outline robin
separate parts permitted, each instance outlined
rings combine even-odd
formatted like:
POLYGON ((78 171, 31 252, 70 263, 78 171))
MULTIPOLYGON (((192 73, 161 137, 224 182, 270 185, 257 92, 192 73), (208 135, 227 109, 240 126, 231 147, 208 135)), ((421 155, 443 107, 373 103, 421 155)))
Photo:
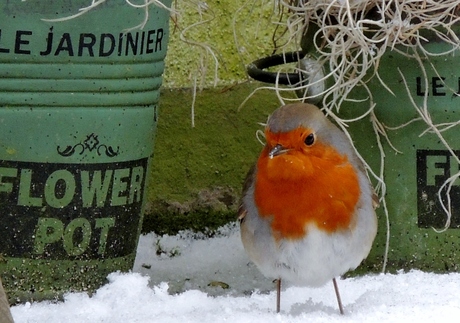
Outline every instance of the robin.
POLYGON ((266 125, 265 132, 266 143, 256 163, 249 172, 244 183, 242 199, 238 212, 242 242, 250 258, 264 275, 277 280, 277 313, 280 309, 281 280, 286 280, 298 285, 321 286, 332 279, 340 311, 343 315, 343 308, 335 278, 350 270, 355 269, 369 253, 377 231, 377 218, 374 210, 378 202, 362 164, 345 134, 337 127, 314 105, 303 103, 296 103, 283 106, 273 112, 266 125))

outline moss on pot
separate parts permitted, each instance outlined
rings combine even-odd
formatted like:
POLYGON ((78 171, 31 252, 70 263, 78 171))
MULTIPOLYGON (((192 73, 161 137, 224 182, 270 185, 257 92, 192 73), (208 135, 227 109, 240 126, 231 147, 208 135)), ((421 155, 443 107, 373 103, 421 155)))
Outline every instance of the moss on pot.
POLYGON ((196 231, 208 232, 236 218, 236 207, 244 178, 250 167, 255 161, 262 147, 255 137, 255 131, 262 128, 258 123, 265 122, 269 114, 280 105, 275 93, 267 91, 258 91, 239 111, 238 108, 246 97, 260 84, 256 83, 244 83, 229 88, 209 89, 197 93, 195 109, 195 127, 191 127, 191 115, 192 93, 191 89, 163 89, 161 95, 159 119, 148 193, 146 210, 144 218, 143 232, 173 233, 185 229, 192 229, 196 231))

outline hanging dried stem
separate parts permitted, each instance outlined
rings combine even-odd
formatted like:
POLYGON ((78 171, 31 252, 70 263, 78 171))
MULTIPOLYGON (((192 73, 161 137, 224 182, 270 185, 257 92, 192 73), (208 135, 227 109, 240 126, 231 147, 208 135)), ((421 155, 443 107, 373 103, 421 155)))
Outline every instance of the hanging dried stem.
POLYGON ((323 97, 323 106, 329 109, 339 109, 342 101, 346 100, 351 90, 356 86, 366 82, 378 74, 379 62, 384 53, 389 49, 396 50, 405 55, 404 47, 417 49, 427 56, 447 54, 459 48, 460 40, 452 30, 452 26, 460 20, 458 14, 460 6, 460 1, 456 0, 435 1, 431 0, 389 0, 385 1, 379 0, 280 0, 288 17, 285 23, 285 28, 289 31, 291 39, 302 39, 310 30, 315 30, 309 45, 318 56, 318 60, 331 73, 324 78, 332 79, 331 86, 323 97), (426 41, 421 32, 427 30, 434 32, 438 38, 447 43, 452 45, 449 51, 442 53, 428 53, 423 45, 426 41))
MULTIPOLYGON (((137 26, 131 28, 127 31, 140 28, 141 29, 144 27, 148 19, 148 7, 151 5, 155 5, 159 7, 164 9, 171 10, 171 9, 159 0, 141 0, 142 2, 141 4, 137 4, 130 0, 125 0, 128 5, 134 8, 144 9, 145 13, 143 22, 142 22, 137 26)), ((83 15, 99 6, 100 5, 111 0, 91 0, 91 4, 86 7, 80 8, 78 12, 72 15, 58 18, 48 19, 44 18, 43 21, 50 22, 59 22, 71 20, 83 15)))

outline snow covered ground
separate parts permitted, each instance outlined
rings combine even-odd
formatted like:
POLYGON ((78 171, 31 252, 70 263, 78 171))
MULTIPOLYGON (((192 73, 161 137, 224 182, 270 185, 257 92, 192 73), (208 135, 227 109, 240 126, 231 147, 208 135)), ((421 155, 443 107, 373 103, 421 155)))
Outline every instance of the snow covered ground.
POLYGON ((239 239, 238 228, 228 225, 215 238, 205 239, 186 232, 176 236, 158 236, 151 234, 141 237, 133 273, 112 273, 109 277, 109 283, 102 287, 91 297, 84 293, 72 293, 65 296, 64 302, 56 303, 44 302, 14 306, 11 310, 16 323, 48 323, 79 322, 92 323, 103 322, 118 323, 141 322, 179 323, 196 322, 202 323, 235 322, 412 322, 460 322, 460 273, 455 273, 440 275, 415 271, 393 275, 389 274, 371 275, 338 281, 345 310, 344 317, 339 314, 332 283, 316 289, 285 285, 282 294, 282 310, 280 314, 275 313, 275 295, 273 283, 262 276, 247 258, 239 239))

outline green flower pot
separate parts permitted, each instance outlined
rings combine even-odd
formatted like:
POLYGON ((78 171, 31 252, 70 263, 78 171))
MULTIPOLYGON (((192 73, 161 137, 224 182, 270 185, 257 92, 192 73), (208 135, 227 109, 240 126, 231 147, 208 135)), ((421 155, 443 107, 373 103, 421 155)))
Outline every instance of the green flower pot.
MULTIPOLYGON (((12 302, 53 298, 70 291, 93 291, 104 283, 109 272, 130 270, 133 264, 142 221, 142 212, 156 128, 159 95, 169 35, 169 11, 154 5, 149 5, 147 22, 143 28, 135 28, 144 21, 146 10, 129 6, 124 0, 109 0, 72 19, 61 21, 48 21, 80 13, 79 9, 90 5, 89 1, 4 1, 0 7, 0 275, 12 302)), ((170 6, 171 0, 165 0, 164 5, 170 6)))

